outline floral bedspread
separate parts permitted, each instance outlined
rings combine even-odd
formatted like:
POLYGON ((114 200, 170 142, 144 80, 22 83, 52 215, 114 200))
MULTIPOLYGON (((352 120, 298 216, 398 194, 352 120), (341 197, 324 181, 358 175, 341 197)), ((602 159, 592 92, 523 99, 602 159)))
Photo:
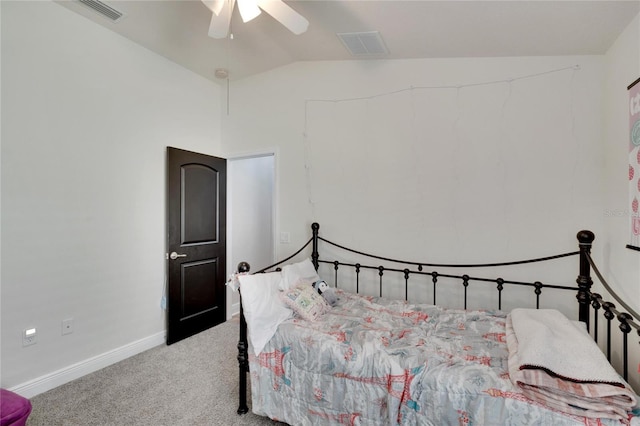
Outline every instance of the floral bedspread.
POLYGON ((619 424, 611 421, 596 421, 552 411, 527 398, 512 385, 508 375, 505 329, 506 313, 494 311, 472 311, 450 310, 430 305, 414 305, 403 302, 373 297, 365 297, 339 291, 339 304, 315 323, 294 318, 284 322, 259 356, 250 356, 252 412, 293 425, 560 425, 619 424))

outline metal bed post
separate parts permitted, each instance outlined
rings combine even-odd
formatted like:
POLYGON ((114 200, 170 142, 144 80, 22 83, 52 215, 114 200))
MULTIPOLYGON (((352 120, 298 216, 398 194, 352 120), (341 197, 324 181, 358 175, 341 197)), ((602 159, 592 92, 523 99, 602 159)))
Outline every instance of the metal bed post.
MULTIPOLYGON (((249 367, 247 331, 247 325, 244 317, 241 299, 242 299, 241 291, 239 289, 240 299, 240 328, 239 341, 237 346, 238 350, 238 354, 237 358, 239 365, 239 406, 237 412, 239 414, 244 414, 248 412, 247 397, 247 374, 249 367)), ((250 265, 246 262, 241 262, 238 266, 238 273, 248 273, 250 269, 250 265)))
POLYGON ((585 323, 588 331, 590 327, 590 311, 589 313, 591 299, 590 294, 591 287, 593 283, 590 273, 590 267, 589 256, 595 236, 593 232, 587 230, 583 230, 577 233, 577 238, 579 242, 579 274, 576 281, 579 288, 577 296, 579 307, 579 320, 585 323))

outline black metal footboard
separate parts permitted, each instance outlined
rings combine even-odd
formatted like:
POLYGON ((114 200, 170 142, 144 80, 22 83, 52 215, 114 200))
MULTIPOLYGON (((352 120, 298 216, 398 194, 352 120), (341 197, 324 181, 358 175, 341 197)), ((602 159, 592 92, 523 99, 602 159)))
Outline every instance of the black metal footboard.
MULTIPOLYGON (((629 367, 633 361, 638 362, 638 373, 640 373, 640 343, 637 338, 640 334, 640 315, 619 297, 603 277, 589 253, 586 253, 586 259, 595 274, 606 291, 621 307, 621 310, 612 301, 605 301, 599 293, 589 293, 589 298, 593 311, 593 320, 592 335, 595 341, 599 341, 599 328, 598 319, 601 315, 605 321, 604 331, 606 344, 604 345, 607 357, 610 363, 621 367, 617 369, 622 371, 622 377, 629 382, 629 367), (612 351, 616 343, 622 347, 618 361, 613 359, 612 351), (612 323, 616 318, 620 334, 616 340, 612 334, 612 323), (634 329, 637 344, 632 344, 632 351, 629 347, 629 341, 634 329), (635 358, 631 359, 629 354, 635 354, 635 358)), ((635 383, 637 392, 640 392, 640 376, 635 383)))
MULTIPOLYGON (((581 231, 576 235, 580 246, 578 251, 540 258, 511 262, 484 264, 436 264, 397 260, 369 254, 345 247, 320 237, 319 232, 320 226, 315 222, 312 226, 312 238, 294 254, 279 262, 256 273, 272 270, 296 256, 312 243, 311 260, 317 271, 321 264, 333 266, 334 275, 332 284, 336 287, 340 287, 339 278, 341 272, 348 267, 351 271, 350 276, 355 276, 356 294, 360 291, 361 272, 368 271, 377 274, 379 296, 383 297, 383 280, 391 275, 404 280, 404 297, 408 300, 410 286, 416 281, 423 287, 428 280, 432 287, 432 301, 436 304, 441 281, 445 279, 461 285, 463 290, 464 308, 467 309, 469 287, 478 283, 494 284, 497 292, 497 309, 503 309, 503 290, 509 286, 532 289, 535 299, 535 307, 540 308, 542 292, 548 289, 555 291, 570 291, 574 293, 578 304, 578 316, 580 321, 584 322, 597 342, 599 331, 605 334, 607 358, 612 361, 612 349, 617 343, 622 346, 620 363, 623 377, 628 380, 629 364, 638 358, 629 357, 629 354, 640 354, 640 342, 632 343, 633 350, 629 351, 629 342, 633 329, 640 337, 640 317, 614 293, 596 268, 590 254, 595 235, 589 231, 581 231), (575 285, 565 285, 549 284, 538 281, 511 280, 502 278, 489 278, 473 274, 443 273, 431 268, 438 268, 447 270, 489 268, 544 262, 574 256, 579 257, 579 270, 575 285), (356 263, 344 261, 320 259, 319 242, 347 252, 359 258, 401 266, 383 266, 379 264, 368 264, 364 261, 356 263), (592 269, 605 288, 624 310, 618 310, 614 303, 605 301, 600 295, 591 291, 593 283, 591 275, 592 269), (617 319, 621 337, 612 337, 611 331, 613 318, 617 319), (607 325, 598 324, 598 316, 604 316, 607 325)), ((240 337, 238 345, 239 376, 239 404, 238 413, 243 414, 248 411, 247 400, 247 380, 246 375, 249 369, 247 333, 242 307, 241 297, 240 337)), ((238 267, 238 272, 249 273, 249 265, 243 261, 238 267)))

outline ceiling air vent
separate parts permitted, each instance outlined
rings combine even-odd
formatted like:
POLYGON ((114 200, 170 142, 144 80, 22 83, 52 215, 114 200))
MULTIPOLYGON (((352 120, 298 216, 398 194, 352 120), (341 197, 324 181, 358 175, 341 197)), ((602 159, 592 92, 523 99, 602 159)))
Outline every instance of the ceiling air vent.
POLYGON ((108 5, 98 0, 77 0, 78 2, 91 9, 113 22, 117 22, 121 18, 125 15, 124 14, 108 5))
POLYGON ((381 36, 378 31, 371 31, 367 32, 336 33, 349 52, 354 56, 374 56, 385 55, 389 53, 381 36))

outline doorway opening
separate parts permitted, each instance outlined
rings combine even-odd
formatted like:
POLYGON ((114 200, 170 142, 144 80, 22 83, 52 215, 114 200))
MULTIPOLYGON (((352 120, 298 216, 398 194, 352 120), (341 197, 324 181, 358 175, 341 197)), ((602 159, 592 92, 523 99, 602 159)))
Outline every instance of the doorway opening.
MULTIPOLYGON (((249 262, 253 271, 266 267, 275 262, 275 210, 276 206, 275 187, 275 153, 227 158, 228 189, 227 194, 227 225, 228 229, 227 254, 229 274, 235 271, 239 262, 244 261, 249 262)), ((239 294, 227 288, 227 320, 239 312, 239 294)))

